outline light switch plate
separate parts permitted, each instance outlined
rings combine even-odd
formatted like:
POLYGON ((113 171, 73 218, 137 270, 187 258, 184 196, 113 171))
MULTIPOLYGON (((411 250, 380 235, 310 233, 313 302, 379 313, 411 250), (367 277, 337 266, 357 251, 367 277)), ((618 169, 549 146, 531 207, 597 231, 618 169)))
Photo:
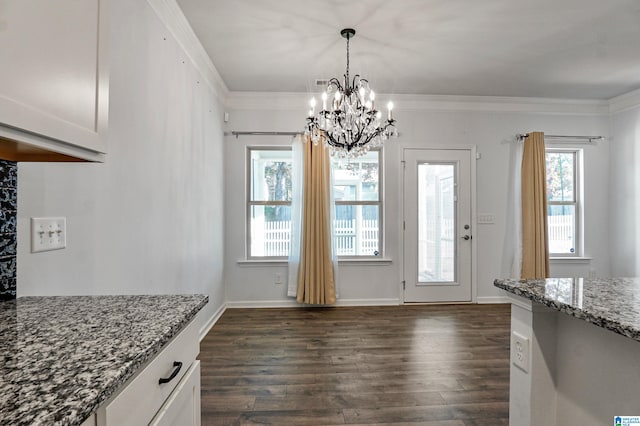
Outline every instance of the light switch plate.
POLYGON ((480 224, 494 224, 495 222, 495 218, 494 214, 490 213, 479 213, 477 217, 477 223, 480 224))
POLYGON ((31 218, 31 253, 62 249, 66 247, 66 217, 48 217, 46 218, 31 218))

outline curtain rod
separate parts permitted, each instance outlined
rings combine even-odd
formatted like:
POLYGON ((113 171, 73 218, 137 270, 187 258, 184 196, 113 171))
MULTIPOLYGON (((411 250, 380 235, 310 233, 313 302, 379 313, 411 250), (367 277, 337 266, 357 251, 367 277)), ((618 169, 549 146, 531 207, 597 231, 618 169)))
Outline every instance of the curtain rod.
POLYGON ((258 131, 233 131, 230 133, 237 138, 241 135, 247 135, 270 136, 293 136, 302 135, 302 132, 282 132, 276 131, 272 132, 258 131))
MULTIPOLYGON (((565 135, 551 135, 545 134, 543 137, 551 139, 560 139, 587 140, 590 144, 594 141, 602 141, 606 138, 602 136, 583 136, 577 135, 579 136, 565 135)), ((522 140, 530 135, 526 133, 524 134, 517 134, 516 137, 517 140, 522 140)))

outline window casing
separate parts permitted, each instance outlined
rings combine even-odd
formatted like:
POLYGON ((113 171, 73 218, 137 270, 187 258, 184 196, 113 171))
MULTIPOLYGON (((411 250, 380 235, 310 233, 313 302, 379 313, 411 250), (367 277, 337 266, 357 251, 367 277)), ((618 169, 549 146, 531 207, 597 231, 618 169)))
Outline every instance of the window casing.
MULTIPOLYGON (((291 229, 292 163, 291 149, 287 147, 249 147, 247 154, 247 242, 247 259, 286 259, 289 252, 289 242, 291 229)), ((350 160, 331 159, 335 204, 334 221, 337 255, 342 258, 381 257, 382 249, 382 201, 381 150, 376 149, 356 159, 350 160)))
POLYGON ((582 213, 581 198, 581 178, 582 151, 577 149, 565 149, 547 148, 546 153, 546 175, 548 235, 549 252, 551 257, 576 257, 582 255, 582 236, 581 217, 582 213))

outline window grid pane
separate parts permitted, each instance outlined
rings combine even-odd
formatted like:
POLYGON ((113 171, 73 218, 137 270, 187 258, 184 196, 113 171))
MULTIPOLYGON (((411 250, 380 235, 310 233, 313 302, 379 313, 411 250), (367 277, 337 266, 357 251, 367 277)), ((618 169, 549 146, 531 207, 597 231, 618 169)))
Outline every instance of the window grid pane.
POLYGON ((251 150, 251 164, 250 162, 251 176, 250 201, 291 201, 292 191, 292 181, 291 177, 292 169, 292 155, 290 150, 251 150))
POLYGON ((280 205, 251 205, 250 253, 252 257, 279 257, 288 256, 289 252, 289 244, 291 228, 291 207, 280 205))
POLYGON ((575 175, 575 152, 547 152, 546 159, 547 201, 565 201, 576 202, 574 187, 575 175))
POLYGON ((379 255, 379 205, 343 204, 336 206, 334 223, 336 251, 338 256, 375 256, 379 255))
POLYGON ((548 208, 548 240, 549 252, 554 254, 573 255, 576 253, 576 226, 576 208, 575 204, 571 205, 565 204, 560 205, 549 203, 548 208))
POLYGON ((331 162, 333 178, 334 198, 337 201, 380 201, 379 178, 379 151, 375 150, 357 158, 348 160, 332 158, 331 162))

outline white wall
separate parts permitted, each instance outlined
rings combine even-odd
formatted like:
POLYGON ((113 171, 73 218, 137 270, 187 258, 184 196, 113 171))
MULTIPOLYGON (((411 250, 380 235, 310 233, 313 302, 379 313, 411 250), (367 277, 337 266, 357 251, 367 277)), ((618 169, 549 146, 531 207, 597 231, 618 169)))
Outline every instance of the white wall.
MULTIPOLYGON (((495 225, 476 225, 474 239, 477 244, 477 294, 479 303, 500 300, 502 293, 493 286, 493 279, 502 276, 502 260, 506 226, 509 147, 516 134, 535 130, 553 134, 608 135, 609 125, 608 114, 595 104, 518 101, 486 99, 486 103, 445 97, 425 101, 418 97, 395 97, 400 138, 386 143, 384 148, 385 232, 385 256, 393 261, 385 265, 340 265, 340 301, 347 304, 370 303, 399 303, 402 297, 400 284, 402 271, 400 219, 402 205, 400 163, 403 146, 435 146, 476 145, 482 157, 477 163, 477 212, 495 214, 495 225)), ((232 304, 252 306, 288 304, 285 285, 274 284, 275 273, 287 274, 285 265, 246 264, 236 262, 244 258, 245 226, 245 161, 246 145, 285 145, 290 143, 290 137, 256 136, 227 137, 225 141, 225 173, 228 178, 225 195, 225 226, 228 231, 225 238, 225 277, 228 301, 232 304)), ((587 173, 585 179, 585 220, 587 224, 585 240, 585 255, 594 259, 580 264, 552 263, 552 275, 585 276, 592 270, 603 276, 609 275, 608 238, 607 228, 608 176, 609 148, 607 142, 584 147, 587 173)), ((229 131, 295 131, 303 129, 306 98, 289 95, 239 95, 231 100, 229 131)))
POLYGON ((611 122, 612 139, 611 144, 611 162, 610 197, 609 201, 611 208, 610 224, 611 238, 611 267, 613 276, 640 276, 640 224, 638 220, 640 207, 640 106, 629 110, 623 111, 612 115, 611 122))
POLYGON ((197 70, 192 60, 193 52, 186 53, 145 0, 110 0, 110 105, 108 153, 104 164, 51 164, 19 163, 18 214, 18 296, 42 295, 204 293, 211 297, 201 317, 204 322, 216 313, 224 303, 223 266, 223 177, 222 156, 223 152, 222 105, 213 85, 208 85, 206 76, 197 70), (29 218, 34 216, 65 216, 67 220, 67 248, 63 250, 31 254, 29 239, 29 218))

